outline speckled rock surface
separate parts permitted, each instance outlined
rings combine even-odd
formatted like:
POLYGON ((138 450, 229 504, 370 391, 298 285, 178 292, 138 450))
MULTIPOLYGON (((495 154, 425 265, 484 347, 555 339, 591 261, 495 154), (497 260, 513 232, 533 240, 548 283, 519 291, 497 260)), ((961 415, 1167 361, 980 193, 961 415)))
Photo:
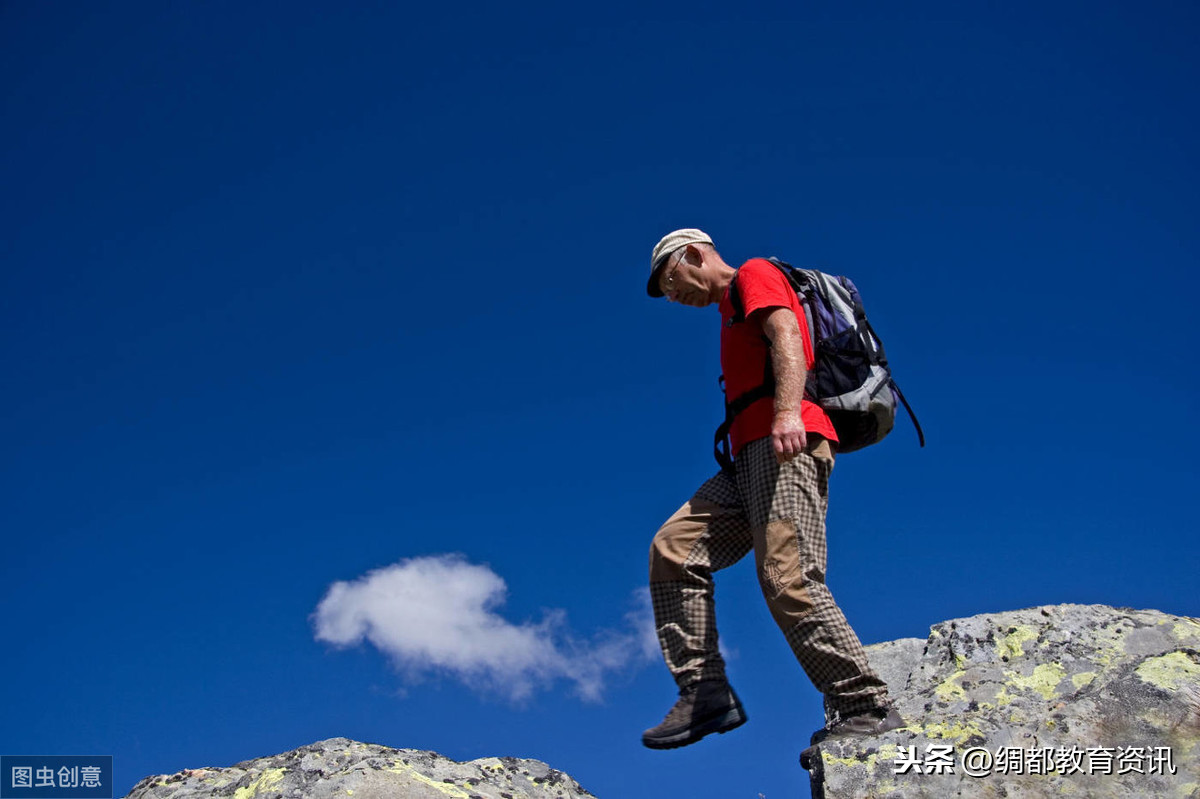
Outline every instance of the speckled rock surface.
POLYGON ((803 763, 811 771, 813 795, 816 799, 986 797, 1172 797, 1200 799, 1200 620, 1156 612, 1083 605, 1057 605, 957 619, 936 625, 921 648, 910 639, 868 647, 868 653, 890 685, 897 707, 910 726, 871 738, 830 740, 808 751, 803 763))
POLYGON ((251 760, 228 767, 189 769, 173 775, 150 776, 138 783, 128 795, 128 799, 186 799, 192 797, 231 797, 235 799, 331 799, 336 796, 342 799, 596 799, 572 778, 538 761, 512 758, 487 758, 461 763, 431 752, 393 748, 336 737, 278 755, 251 760))

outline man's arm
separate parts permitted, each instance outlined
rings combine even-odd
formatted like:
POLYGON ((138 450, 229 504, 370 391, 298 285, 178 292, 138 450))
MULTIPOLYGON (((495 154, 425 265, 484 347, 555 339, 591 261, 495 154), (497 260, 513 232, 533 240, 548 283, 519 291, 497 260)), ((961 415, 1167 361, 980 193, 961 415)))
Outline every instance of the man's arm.
POLYGON ((775 411, 771 434, 777 461, 781 463, 790 460, 806 448, 807 438, 801 415, 801 404, 807 376, 807 370, 802 339, 796 316, 790 308, 772 306, 752 315, 759 320, 763 333, 771 343, 770 352, 776 384, 774 405, 775 411))

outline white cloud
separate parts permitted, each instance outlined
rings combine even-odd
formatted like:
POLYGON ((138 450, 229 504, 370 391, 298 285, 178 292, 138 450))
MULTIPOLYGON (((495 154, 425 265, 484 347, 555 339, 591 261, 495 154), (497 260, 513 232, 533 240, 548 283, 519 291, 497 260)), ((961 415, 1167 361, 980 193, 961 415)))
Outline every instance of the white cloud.
POLYGON ((585 700, 599 701, 608 673, 624 670, 658 653, 646 590, 639 591, 639 607, 625 616, 627 629, 604 631, 589 641, 576 640, 566 628, 564 611, 552 611, 539 623, 513 624, 498 614, 508 592, 504 581, 488 567, 469 563, 459 556, 443 555, 410 559, 370 572, 355 580, 332 583, 312 616, 316 639, 342 648, 359 644, 365 639, 386 655, 412 680, 426 673, 451 674, 478 691, 501 693, 505 698, 520 700, 562 678, 573 683, 576 693, 585 700))

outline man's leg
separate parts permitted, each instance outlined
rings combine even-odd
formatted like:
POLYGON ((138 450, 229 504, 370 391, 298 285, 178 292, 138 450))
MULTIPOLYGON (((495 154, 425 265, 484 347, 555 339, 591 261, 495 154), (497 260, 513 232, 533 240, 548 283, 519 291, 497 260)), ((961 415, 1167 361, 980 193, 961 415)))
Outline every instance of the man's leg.
POLYGON ((861 644, 825 584, 826 558, 825 517, 833 455, 828 441, 819 436, 812 436, 808 450, 782 465, 777 464, 770 437, 749 443, 738 456, 737 482, 752 530, 760 584, 772 614, 809 679, 825 695, 827 723, 889 706, 886 685, 871 668, 861 644))
POLYGON ((643 733, 643 743, 650 748, 672 748, 692 743, 712 732, 724 732, 745 722, 745 714, 726 680, 724 662, 719 650, 715 618, 713 573, 740 560, 752 548, 752 538, 733 479, 721 472, 707 481, 658 531, 650 549, 650 588, 657 632, 666 663, 680 689, 680 698, 661 724, 643 733))
POLYGON ((668 667, 680 688, 705 679, 725 679, 724 661, 719 652, 715 617, 713 572, 734 564, 747 554, 753 545, 750 532, 734 482, 722 471, 704 483, 691 499, 670 517, 655 535, 650 551, 650 588, 657 633, 668 667))

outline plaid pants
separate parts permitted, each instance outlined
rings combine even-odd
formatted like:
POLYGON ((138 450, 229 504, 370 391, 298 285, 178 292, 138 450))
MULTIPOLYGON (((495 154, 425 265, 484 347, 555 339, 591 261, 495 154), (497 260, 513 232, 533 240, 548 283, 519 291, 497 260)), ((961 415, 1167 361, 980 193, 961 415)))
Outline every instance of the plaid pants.
POLYGON ((736 563, 753 548, 760 585, 771 613, 810 680, 824 696, 828 722, 888 704, 886 685, 870 667, 862 646, 825 584, 826 559, 825 516, 833 454, 829 442, 814 434, 806 451, 783 465, 777 464, 770 436, 747 444, 736 457, 735 477, 721 471, 711 478, 658 530, 650 550, 650 587, 658 637, 669 669, 681 687, 703 679, 725 679, 725 665, 718 648, 712 573, 736 563))

